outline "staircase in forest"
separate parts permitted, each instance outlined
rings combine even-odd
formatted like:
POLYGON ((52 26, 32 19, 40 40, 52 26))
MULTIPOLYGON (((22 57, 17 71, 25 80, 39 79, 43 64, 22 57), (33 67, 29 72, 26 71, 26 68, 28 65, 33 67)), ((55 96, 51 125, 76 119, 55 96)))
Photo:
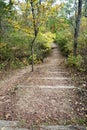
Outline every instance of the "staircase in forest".
MULTIPOLYGON (((17 86, 18 88, 18 95, 20 98, 20 99, 16 105, 18 110, 19 110, 19 114, 22 110, 22 109, 31 113, 35 113, 36 119, 37 115, 41 114, 42 117, 45 114, 40 112, 44 112, 44 111, 51 114, 55 114, 52 116, 56 117, 55 113, 57 110, 57 115, 59 111, 61 113, 59 114, 65 113, 63 114, 65 115, 60 115, 58 116, 59 120, 61 120, 63 125, 40 125, 37 127, 33 127, 28 129, 24 128, 19 128, 20 124, 18 121, 10 121, 0 120, 0 130, 86 130, 86 128, 82 126, 76 125, 64 125, 63 122, 63 116, 66 116, 65 118, 67 118, 65 111, 69 112, 70 116, 74 116, 73 112, 75 111, 70 109, 73 107, 69 105, 71 105, 70 99, 68 102, 67 99, 67 94, 69 94, 69 91, 72 92, 72 90, 76 88, 72 83, 72 79, 68 76, 67 75, 68 72, 62 67, 62 58, 57 49, 57 46, 54 44, 52 45, 53 53, 52 57, 49 57, 49 62, 45 64, 36 67, 37 72, 33 73, 29 74, 31 75, 26 76, 26 80, 22 83, 17 86), (38 106, 41 106, 42 111, 39 110, 38 106), (49 105, 51 105, 52 108, 51 109, 49 105), (28 103, 31 102, 30 104, 28 103), (42 107, 41 105, 42 102, 42 107), (29 95, 30 93, 30 97, 29 95), (39 102, 40 100, 40 104, 39 102), (24 107, 23 105, 24 103, 24 107)), ((31 115, 31 119, 32 121, 32 117, 31 115)))

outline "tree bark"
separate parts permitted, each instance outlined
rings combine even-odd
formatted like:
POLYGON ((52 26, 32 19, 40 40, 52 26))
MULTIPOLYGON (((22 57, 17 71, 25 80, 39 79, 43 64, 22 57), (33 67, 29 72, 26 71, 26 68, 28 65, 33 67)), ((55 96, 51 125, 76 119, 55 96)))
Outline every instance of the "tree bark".
POLYGON ((85 17, 87 17, 87 0, 85 2, 85 17))
POLYGON ((82 0, 78 0, 78 13, 76 17, 75 26, 74 37, 74 41, 73 54, 75 56, 77 56, 77 49, 78 41, 78 37, 80 25, 81 18, 82 10, 82 0))
POLYGON ((41 5, 41 0, 39 0, 39 4, 41 5))
POLYGON ((2 35, 2 31, 1 20, 1 15, 0 18, 0 42, 1 40, 2 35))
POLYGON ((37 36, 38 30, 35 20, 35 14, 34 9, 33 0, 30 1, 31 5, 31 9, 33 18, 33 22, 34 32, 34 39, 32 41, 31 54, 32 52, 32 73, 34 70, 34 44, 37 36))
POLYGON ((32 58, 32 73, 34 70, 34 45, 36 38, 35 36, 32 42, 31 52, 32 58))

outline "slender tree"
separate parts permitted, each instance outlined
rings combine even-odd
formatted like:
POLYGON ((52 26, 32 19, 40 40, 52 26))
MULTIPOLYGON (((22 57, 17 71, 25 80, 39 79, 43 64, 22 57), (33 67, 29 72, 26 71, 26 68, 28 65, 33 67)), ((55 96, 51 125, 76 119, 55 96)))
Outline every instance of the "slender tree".
MULTIPOLYGON (((40 0, 39 1, 37 0, 33 1, 35 0, 30 0, 31 9, 32 17, 32 23, 34 35, 33 39, 31 43, 31 47, 32 59, 32 73, 34 70, 34 53, 35 41, 37 37, 39 30, 40 26, 44 23, 45 20, 46 22, 46 14, 48 11, 49 9, 50 11, 51 6, 45 7, 47 5, 43 4, 45 5, 42 5, 42 1, 40 0)), ((48 3, 47 1, 48 5, 52 5, 52 2, 54 2, 50 0, 48 3)))
POLYGON ((85 17, 87 17, 87 0, 85 0, 85 17))
POLYGON ((77 54, 77 49, 78 41, 78 37, 80 25, 82 12, 82 0, 78 0, 78 10, 76 15, 76 11, 75 14, 75 18, 76 18, 75 22, 75 26, 74 35, 74 41, 73 54, 75 57, 77 54))
MULTIPOLYGON (((32 73, 34 70, 34 47, 35 41, 37 37, 39 27, 36 20, 38 20, 36 18, 38 14, 37 10, 38 11, 40 11, 35 9, 35 4, 33 0, 30 0, 31 8, 32 15, 33 21, 33 27, 34 33, 34 37, 32 41, 31 49, 32 57, 32 73)), ((39 0, 40 4, 42 3, 40 2, 39 0)))

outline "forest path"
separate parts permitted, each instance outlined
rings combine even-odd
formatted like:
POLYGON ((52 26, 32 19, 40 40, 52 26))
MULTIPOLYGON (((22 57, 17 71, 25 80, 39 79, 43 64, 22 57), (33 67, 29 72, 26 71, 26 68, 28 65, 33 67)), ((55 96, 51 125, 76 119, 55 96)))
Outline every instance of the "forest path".
MULTIPOLYGON (((22 125, 26 125, 26 127, 37 125, 77 125, 79 121, 77 121, 81 118, 83 118, 83 114, 81 112, 78 107, 78 103, 77 101, 78 97, 76 94, 76 87, 74 87, 72 80, 69 76, 69 74, 65 68, 64 67, 64 58, 61 54, 58 47, 57 47, 54 43, 52 47, 53 49, 52 55, 47 58, 43 64, 35 66, 35 71, 33 72, 30 71, 30 67, 26 67, 25 69, 18 70, 18 71, 14 73, 9 75, 9 77, 2 81, 1 80, 0 89, 1 89, 0 94, 0 103, 2 107, 0 109, 1 114, 0 116, 6 118, 4 119, 13 120, 18 120, 20 121, 22 125), (4 94, 6 94, 6 98, 5 96, 4 94)), ((45 127, 39 129, 51 129, 49 128, 43 128, 45 127)), ((56 130, 61 130, 60 128, 56 130)), ((81 109, 82 107, 80 103, 81 109)), ((71 127, 70 130, 72 130, 71 127)), ((77 129, 72 129, 75 130, 77 129)))

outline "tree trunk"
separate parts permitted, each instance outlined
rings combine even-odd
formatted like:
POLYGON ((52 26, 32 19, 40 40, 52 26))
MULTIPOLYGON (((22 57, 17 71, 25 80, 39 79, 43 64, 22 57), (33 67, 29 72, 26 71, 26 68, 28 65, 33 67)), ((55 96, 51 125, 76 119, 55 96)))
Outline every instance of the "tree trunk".
POLYGON ((39 4, 41 5, 41 0, 39 0, 39 4))
POLYGON ((74 44, 73 51, 73 55, 76 56, 77 55, 77 51, 78 39, 79 30, 81 18, 82 8, 82 0, 78 0, 78 13, 76 17, 75 26, 74 39, 74 44))
POLYGON ((32 42, 31 52, 32 58, 32 73, 34 70, 34 45, 36 38, 35 36, 32 42))
POLYGON ((32 73, 34 70, 34 45, 32 43, 32 48, 31 52, 32 56, 32 73))
POLYGON ((2 31, 1 20, 1 15, 0 18, 0 41, 2 36, 2 31))
POLYGON ((85 2, 85 17, 87 17, 87 0, 85 2))
POLYGON ((30 1, 32 13, 33 18, 33 22, 34 32, 34 38, 32 42, 32 49, 31 47, 32 51, 31 49, 32 57, 32 73, 34 70, 34 44, 38 33, 38 29, 35 21, 36 19, 35 14, 34 10, 35 12, 33 0, 30 1))

